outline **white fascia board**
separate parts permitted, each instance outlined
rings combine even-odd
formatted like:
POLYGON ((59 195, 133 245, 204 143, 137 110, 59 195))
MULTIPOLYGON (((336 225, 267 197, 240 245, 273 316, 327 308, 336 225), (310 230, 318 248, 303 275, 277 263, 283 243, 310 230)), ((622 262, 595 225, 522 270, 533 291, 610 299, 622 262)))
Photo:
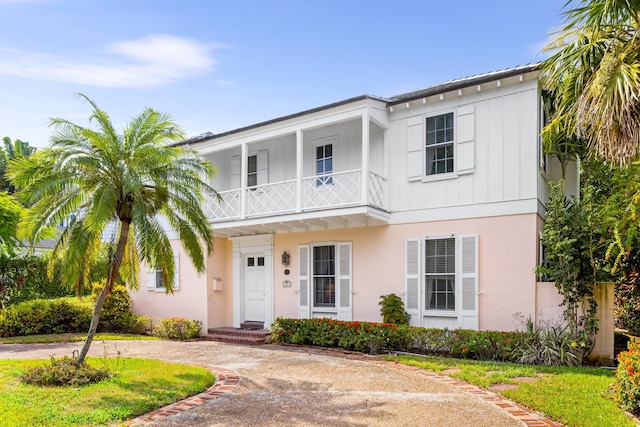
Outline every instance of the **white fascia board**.
POLYGON ((499 216, 529 214, 534 213, 539 215, 539 202, 537 198, 499 202, 435 208, 398 212, 392 213, 389 224, 398 224, 431 221, 439 221, 499 216))
POLYGON ((254 227, 267 226, 272 223, 277 224, 286 224, 290 222, 303 221, 301 222, 317 219, 325 220, 336 217, 362 215, 366 215, 385 223, 389 221, 389 214, 367 206, 358 206, 356 207, 338 208, 309 211, 298 213, 260 217, 248 219, 213 223, 212 228, 221 232, 226 228, 254 227))

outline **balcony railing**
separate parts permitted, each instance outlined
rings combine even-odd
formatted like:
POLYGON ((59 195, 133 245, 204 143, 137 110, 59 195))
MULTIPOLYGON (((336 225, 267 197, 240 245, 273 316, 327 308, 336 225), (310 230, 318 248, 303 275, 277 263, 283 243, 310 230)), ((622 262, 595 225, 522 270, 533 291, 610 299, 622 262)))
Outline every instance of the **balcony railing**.
POLYGON ((332 208, 370 205, 383 209, 387 209, 387 180, 383 177, 372 172, 368 173, 368 184, 367 199, 363 201, 362 182, 362 169, 343 172, 338 172, 328 175, 302 178, 301 183, 300 200, 297 200, 297 180, 291 180, 265 184, 248 188, 244 190, 238 189, 220 192, 221 200, 212 197, 206 200, 204 208, 205 212, 212 221, 219 221, 258 217, 332 208), (242 197, 245 197, 244 212, 243 208, 242 197))

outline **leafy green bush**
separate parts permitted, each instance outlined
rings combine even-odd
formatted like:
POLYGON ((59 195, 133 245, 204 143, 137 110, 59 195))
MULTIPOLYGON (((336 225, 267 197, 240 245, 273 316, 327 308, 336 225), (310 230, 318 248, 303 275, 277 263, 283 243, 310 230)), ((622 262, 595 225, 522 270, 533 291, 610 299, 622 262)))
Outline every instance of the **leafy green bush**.
POLYGON ((24 302, 9 307, 5 310, 0 311, 0 335, 5 337, 44 334, 74 332, 86 332, 90 324, 92 312, 92 305, 89 300, 72 297, 65 297, 49 300, 36 300, 24 302))
POLYGON ((77 365, 73 359, 66 357, 60 359, 56 359, 52 357, 49 365, 33 367, 27 369, 20 375, 20 379, 26 384, 42 386, 82 386, 98 382, 111 377, 111 373, 105 369, 93 367, 85 363, 77 365))
POLYGON ((173 340, 185 340, 198 338, 200 330, 202 326, 202 322, 198 320, 193 320, 175 317, 176 318, 161 319, 157 325, 153 329, 153 335, 162 338, 173 340))
POLYGON ((399 325, 408 325, 411 317, 405 310, 404 303, 400 297, 393 293, 386 295, 382 295, 378 304, 381 306, 380 312, 384 323, 393 323, 399 325))
POLYGON ((523 338, 523 334, 518 332, 454 330, 414 327, 389 323, 347 322, 330 319, 290 319, 278 318, 271 326, 273 341, 293 344, 335 347, 375 354, 384 351, 410 351, 418 353, 483 360, 494 360, 507 361, 512 359, 512 354, 523 338))
POLYGON ((35 299, 49 299, 73 295, 73 290, 63 287, 57 278, 57 274, 55 271, 51 280, 47 274, 47 260, 43 258, 35 256, 24 256, 11 258, 0 256, 0 307, 5 308, 18 303, 35 299))
POLYGON ((640 415, 640 338, 632 338, 628 345, 628 351, 622 352, 618 355, 618 365, 614 387, 616 395, 616 400, 621 407, 637 415, 640 415))
MULTIPOLYGON (((138 334, 143 334, 149 332, 151 323, 150 319, 145 316, 137 316, 131 312, 131 299, 126 287, 123 285, 119 284, 114 286, 111 293, 106 299, 101 312, 100 321, 98 328, 98 332, 114 332, 138 334)), ((106 278, 101 281, 93 282, 91 286, 92 290, 92 298, 94 303, 106 282, 106 278)))

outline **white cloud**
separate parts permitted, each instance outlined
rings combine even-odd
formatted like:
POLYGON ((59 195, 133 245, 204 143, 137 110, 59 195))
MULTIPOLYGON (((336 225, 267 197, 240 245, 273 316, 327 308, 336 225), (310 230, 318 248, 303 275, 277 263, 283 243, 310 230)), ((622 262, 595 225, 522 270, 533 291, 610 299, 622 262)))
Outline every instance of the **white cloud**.
POLYGON ((212 51, 221 46, 202 43, 195 40, 160 34, 146 36, 140 39, 111 43, 105 49, 106 54, 96 60, 87 61, 77 58, 73 58, 3 49, 0 58, 0 74, 20 76, 35 79, 61 81, 112 88, 121 87, 138 88, 160 86, 185 79, 207 74, 213 70, 216 62, 212 56, 212 51))

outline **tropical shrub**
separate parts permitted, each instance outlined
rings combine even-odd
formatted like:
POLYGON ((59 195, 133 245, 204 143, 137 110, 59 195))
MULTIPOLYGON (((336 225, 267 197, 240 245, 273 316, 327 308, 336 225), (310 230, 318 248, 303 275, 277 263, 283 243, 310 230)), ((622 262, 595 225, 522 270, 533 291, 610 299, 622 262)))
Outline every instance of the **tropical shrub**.
POLYGON ((529 317, 526 322, 523 338, 514 352, 514 359, 517 363, 551 366, 580 366, 591 349, 591 344, 588 335, 585 331, 572 331, 569 325, 547 325, 537 328, 529 317))
POLYGON ((75 360, 68 357, 57 359, 52 357, 50 361, 50 365, 38 366, 26 369, 20 376, 21 381, 27 384, 42 386, 82 386, 98 382, 111 377, 111 373, 106 369, 98 368, 89 365, 85 363, 78 365, 75 360))
POLYGON ((153 335, 162 338, 173 340, 185 340, 198 338, 200 330, 202 327, 202 322, 198 320, 193 320, 177 317, 173 317, 175 318, 161 319, 153 329, 153 335))
POLYGON ((380 313, 383 318, 383 323, 393 323, 399 325, 408 325, 411 316, 405 311, 404 302, 400 297, 393 293, 386 295, 382 295, 378 304, 381 306, 380 313))
POLYGON ((23 302, 19 304, 11 306, 4 310, 0 311, 0 336, 18 336, 74 332, 86 332, 90 325, 92 308, 91 303, 88 299, 81 299, 74 297, 64 297, 50 300, 36 300, 23 302))
POLYGON ((640 338, 632 338, 628 345, 628 351, 622 352, 618 355, 618 365, 614 387, 618 404, 624 409, 640 416, 640 338))

